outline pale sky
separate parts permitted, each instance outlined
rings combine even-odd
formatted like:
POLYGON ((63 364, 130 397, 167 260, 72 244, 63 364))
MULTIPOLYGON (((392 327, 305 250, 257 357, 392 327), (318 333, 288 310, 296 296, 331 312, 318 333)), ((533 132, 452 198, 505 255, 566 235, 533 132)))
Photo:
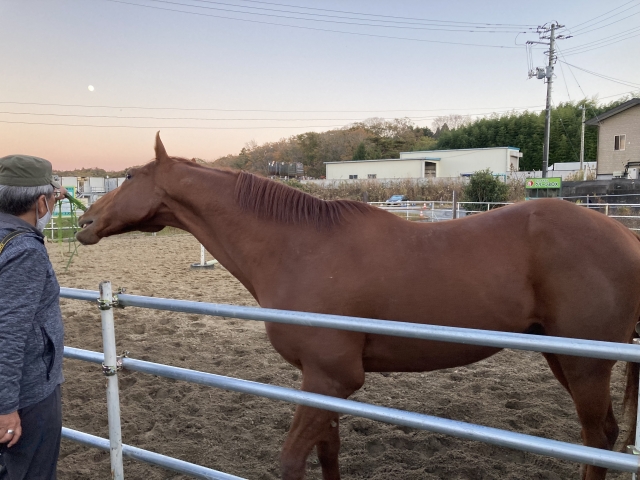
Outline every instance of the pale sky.
MULTIPOLYGON (((560 33, 575 37, 558 41, 562 59, 575 67, 557 63, 553 99, 555 103, 597 95, 609 102, 625 92, 640 90, 640 0, 604 2, 597 0, 566 1, 474 0, 447 1, 273 0, 0 0, 0 156, 17 153, 47 157, 58 170, 93 166, 114 170, 145 163, 153 157, 153 138, 158 129, 170 155, 213 160, 225 154, 237 154, 248 141, 262 143, 309 131, 323 131, 374 116, 389 118, 410 117, 418 126, 431 126, 432 117, 454 113, 475 115, 523 108, 544 109, 546 87, 541 79, 527 79, 528 63, 524 41, 539 39, 531 27, 555 21, 567 27, 560 33), (576 67, 613 78, 604 79, 576 67)), ((533 67, 545 65, 544 47, 532 51, 533 67)))

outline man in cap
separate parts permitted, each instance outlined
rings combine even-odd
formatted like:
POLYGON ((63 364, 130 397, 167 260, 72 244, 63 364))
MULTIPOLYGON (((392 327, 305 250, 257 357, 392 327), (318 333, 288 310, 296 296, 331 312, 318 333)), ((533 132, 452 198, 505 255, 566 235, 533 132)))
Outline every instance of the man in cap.
POLYGON ((56 200, 64 197, 66 191, 53 179, 51 163, 41 158, 23 155, 12 155, 0 158, 0 480, 51 480, 56 478, 56 469, 61 437, 61 410, 60 385, 63 381, 62 366, 64 333, 59 302, 59 286, 44 244, 43 230, 50 220, 56 200))

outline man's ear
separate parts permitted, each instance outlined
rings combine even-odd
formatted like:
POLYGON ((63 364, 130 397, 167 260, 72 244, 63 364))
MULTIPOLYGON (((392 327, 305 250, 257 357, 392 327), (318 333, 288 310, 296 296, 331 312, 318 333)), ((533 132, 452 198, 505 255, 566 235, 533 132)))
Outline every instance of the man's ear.
POLYGON ((53 208, 55 208, 55 202, 53 207, 49 210, 48 209, 48 203, 49 205, 48 197, 45 195, 41 195, 38 199, 36 203, 37 205, 38 215, 38 219, 42 217, 47 214, 48 210, 49 211, 53 213, 53 208))

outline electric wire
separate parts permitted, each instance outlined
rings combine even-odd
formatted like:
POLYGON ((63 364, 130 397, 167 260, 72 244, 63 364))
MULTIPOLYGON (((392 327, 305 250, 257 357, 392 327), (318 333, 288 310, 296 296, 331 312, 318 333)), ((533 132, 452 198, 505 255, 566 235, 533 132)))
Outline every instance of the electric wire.
POLYGON ((460 110, 486 110, 490 109, 503 110, 535 108, 543 108, 539 105, 511 107, 490 107, 456 108, 424 109, 401 109, 403 108, 388 110, 283 110, 261 109, 230 109, 208 108, 189 108, 167 107, 150 107, 136 106, 102 105, 68 104, 56 103, 24 102, 8 101, 0 101, 0 104, 27 105, 32 106, 53 106, 57 107, 82 108, 126 109, 143 110, 164 110, 187 111, 210 111, 233 112, 257 112, 280 113, 371 113, 394 112, 444 112, 460 110))
MULTIPOLYGON (((580 29, 577 31, 570 31, 572 36, 575 36, 583 34, 587 32, 591 33, 592 32, 620 22, 628 19, 636 15, 640 14, 640 11, 633 13, 628 15, 623 18, 619 19, 607 24, 595 28, 592 26, 602 22, 597 22, 597 23, 585 28, 580 29)), ((619 13, 627 12, 626 11, 637 7, 635 6, 619 13)))
MULTIPOLYGON (((289 122, 301 121, 305 122, 316 121, 336 121, 361 123, 367 119, 357 118, 304 118, 300 119, 284 118, 280 119, 276 118, 209 118, 187 117, 165 117, 143 116, 94 115, 74 114, 45 113, 35 112, 18 112, 0 111, 0 114, 7 115, 40 116, 48 116, 68 118, 68 117, 79 118, 93 118, 127 120, 161 120, 216 121, 250 121, 289 122)), ((505 110, 494 110, 489 112, 473 113, 465 116, 484 116, 496 113, 508 113, 520 110, 513 108, 505 110)), ((429 116, 419 116, 411 117, 405 116, 400 118, 412 120, 426 120, 440 117, 442 115, 431 115, 429 116)), ((372 117, 388 121, 394 119, 387 117, 372 117)), ((285 127, 275 127, 278 128, 287 128, 285 127)))
POLYGON ((623 38, 612 41, 608 43, 605 43, 588 48, 577 50, 573 50, 566 54, 566 56, 570 56, 584 53, 598 49, 602 48, 636 37, 640 36, 640 33, 633 35, 623 38))
MULTIPOLYGON (((583 98, 586 99, 587 97, 585 93, 577 79, 571 67, 571 66, 572 65, 565 62, 564 63, 568 65, 570 73, 571 73, 575 81, 583 95, 583 98)), ((593 114, 597 121, 599 126, 601 126, 601 123, 596 112, 589 106, 586 108, 589 108, 593 114)), ((559 49, 557 50, 559 54, 559 55, 563 57, 564 58, 563 52, 559 49)), ((589 105, 585 101, 585 106, 589 105)))
POLYGON ((593 46, 597 44, 608 42, 615 39, 619 37, 625 36, 640 31, 640 27, 634 27, 634 28, 612 35, 582 44, 567 48, 564 50, 565 54, 570 52, 574 50, 586 48, 593 46))
POLYGON ((574 147, 570 137, 566 129, 563 121, 558 111, 557 112, 557 107, 552 98, 552 102, 554 109, 553 111, 552 109, 552 119, 554 110, 556 113, 556 117, 558 118, 563 130, 565 133, 565 137, 569 143, 576 159, 578 161, 579 161, 579 157, 574 147))
POLYGON ((440 28, 415 27, 392 25, 384 25, 344 21, 307 18, 290 16, 242 11, 217 7, 204 6, 188 4, 176 1, 166 0, 147 0, 152 2, 178 6, 234 13, 287 19, 336 24, 343 25, 350 25, 381 28, 390 28, 408 30, 446 31, 454 32, 477 33, 520 33, 517 31, 490 31, 462 29, 440 28))
MULTIPOLYGON (((494 29, 499 28, 499 29, 508 28, 508 31, 500 30, 490 33, 516 33, 520 30, 512 30, 515 28, 510 26, 487 25, 459 22, 461 25, 446 25, 441 22, 433 21, 426 21, 435 23, 429 23, 410 21, 366 19, 341 15, 332 15, 300 12, 259 7, 246 6, 217 1, 211 0, 192 0, 190 1, 200 3, 229 6, 247 9, 252 9, 269 11, 283 13, 289 13, 301 15, 325 17, 331 18, 348 19, 362 21, 372 21, 382 23, 391 23, 409 25, 427 25, 454 28, 494 29)), ((224 9, 179 3, 175 4, 197 8, 205 8, 254 15, 266 15, 263 14, 224 9)), ((315 19, 293 17, 283 17, 312 21, 315 19)), ((163 3, 176 3, 174 2, 166 2, 159 0, 148 0, 163 3)), ((383 25, 375 25, 361 24, 369 26, 385 26, 383 25)), ((466 30, 444 30, 447 31, 468 31, 466 30)))
POLYGON ((628 2, 613 9, 609 11, 599 15, 591 19, 576 25, 571 28, 576 28, 580 26, 584 25, 598 19, 599 18, 612 12, 632 3, 635 3, 636 0, 632 0, 628 2))
MULTIPOLYGON (((437 22, 459 24, 482 25, 498 26, 519 27, 536 27, 536 25, 528 24, 510 24, 496 23, 474 22, 466 22, 446 20, 427 19, 421 18, 406 17, 387 15, 374 14, 359 12, 347 11, 328 9, 285 4, 255 0, 238 0, 247 3, 253 3, 289 7, 300 9, 340 13, 352 14, 356 15, 377 17, 392 18, 408 20, 416 20, 437 22)), ((204 0, 194 0, 197 1, 206 1, 204 0)))
POLYGON ((563 69, 562 62, 559 63, 561 69, 563 81, 564 82, 567 93, 567 95, 569 99, 570 102, 571 100, 571 96, 569 92, 568 85, 566 80, 566 76, 563 69))
POLYGON ((599 99, 603 99, 615 97, 625 95, 629 96, 629 95, 633 96, 635 93, 635 95, 639 95, 638 92, 630 91, 617 94, 616 94, 603 97, 598 97, 599 99))
POLYGON ((402 40, 426 43, 446 44, 490 48, 509 49, 520 48, 516 46, 495 45, 487 44, 480 44, 465 42, 456 42, 437 40, 422 39, 365 33, 361 32, 353 32, 296 25, 285 24, 274 22, 231 17, 226 16, 172 9, 150 5, 143 5, 122 0, 103 0, 109 2, 123 4, 139 7, 192 15, 225 19, 244 22, 280 26, 292 28, 333 33, 337 33, 356 36, 402 40))
MULTIPOLYGON (((305 128, 309 129, 316 128, 340 128, 345 125, 320 125, 316 126, 308 125, 302 126, 270 126, 248 127, 211 127, 189 126, 163 126, 160 128, 169 129, 180 129, 203 130, 245 130, 268 129, 292 129, 305 128)), ((156 126, 116 125, 77 124, 54 123, 40 122, 33 122, 11 121, 0 120, 0 123, 11 124, 36 125, 56 126, 79 127, 112 128, 150 129, 156 129, 160 127, 156 126)))
POLYGON ((636 84, 604 75, 574 65, 567 62, 563 60, 558 60, 563 63, 569 66, 585 72, 592 75, 606 80, 624 85, 633 87, 640 88, 640 84, 636 84))

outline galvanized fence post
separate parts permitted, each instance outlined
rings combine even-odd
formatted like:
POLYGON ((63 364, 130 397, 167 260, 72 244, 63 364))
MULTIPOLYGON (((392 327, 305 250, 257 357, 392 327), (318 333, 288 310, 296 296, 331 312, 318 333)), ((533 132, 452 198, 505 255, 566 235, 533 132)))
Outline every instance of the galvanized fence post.
MULTIPOLYGON (((636 455, 640 454, 640 389, 638 395, 638 403, 639 409, 636 413, 636 428, 635 445, 627 447, 627 452, 636 455)), ((640 346, 640 338, 633 338, 633 344, 640 346)), ((638 476, 636 473, 632 473, 632 480, 637 480, 638 476)), ((640 325, 636 325, 636 332, 638 329, 640 325)))
POLYGON ((111 479, 116 480, 124 480, 120 411, 117 370, 118 366, 118 360, 116 350, 115 334, 113 310, 114 305, 112 291, 111 282, 106 281, 99 284, 100 294, 99 304, 101 312, 103 345, 104 355, 103 372, 107 379, 107 399, 109 434, 111 467, 111 479))

